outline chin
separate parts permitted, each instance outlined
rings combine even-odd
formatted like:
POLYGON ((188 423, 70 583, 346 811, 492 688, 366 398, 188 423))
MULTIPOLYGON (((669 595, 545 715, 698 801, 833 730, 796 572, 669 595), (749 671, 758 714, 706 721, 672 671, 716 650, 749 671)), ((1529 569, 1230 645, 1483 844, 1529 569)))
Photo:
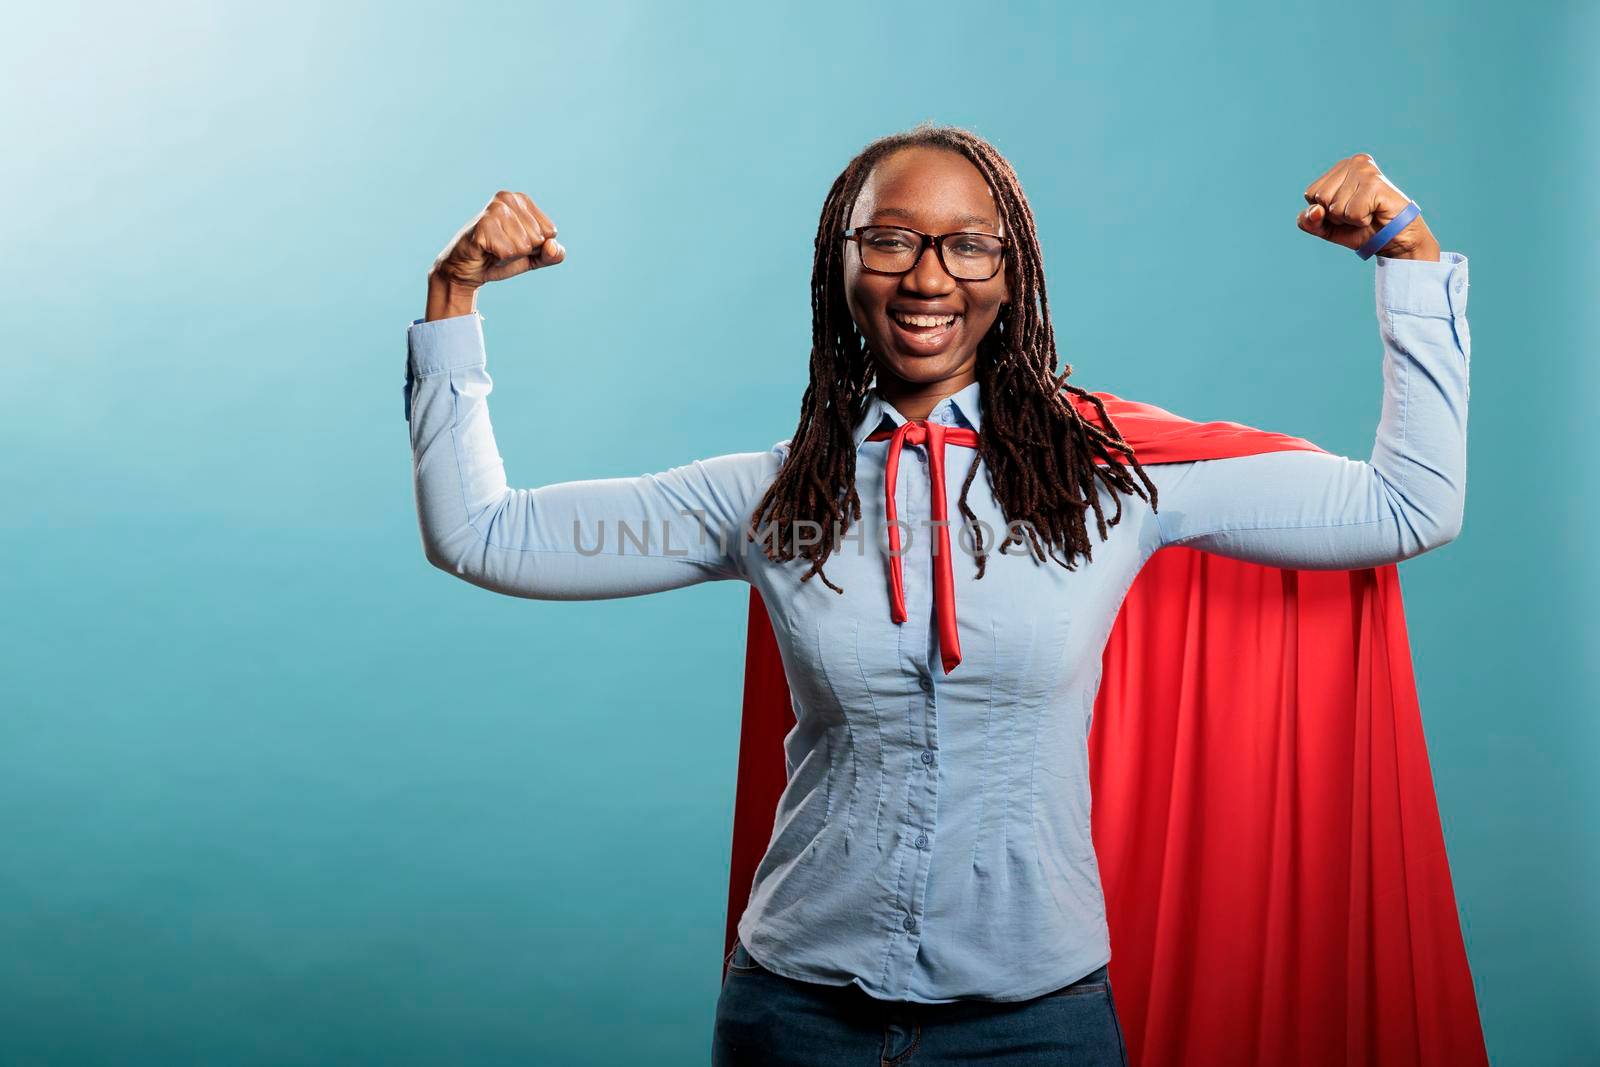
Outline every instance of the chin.
POLYGON ((925 357, 909 356, 896 352, 887 358, 879 361, 880 368, 885 368, 904 381, 919 384, 935 382, 951 377, 959 372, 970 358, 971 353, 943 354, 925 357))

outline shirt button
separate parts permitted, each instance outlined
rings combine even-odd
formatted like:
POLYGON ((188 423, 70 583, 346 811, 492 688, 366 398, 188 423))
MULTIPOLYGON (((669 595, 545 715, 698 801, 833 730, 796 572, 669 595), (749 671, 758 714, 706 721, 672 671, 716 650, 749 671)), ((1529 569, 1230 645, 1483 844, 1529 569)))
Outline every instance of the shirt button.
POLYGON ((924 750, 921 754, 921 761, 925 764, 931 765, 934 761, 934 753, 930 750, 924 750))
POLYGON ((915 840, 915 847, 919 849, 925 849, 928 844, 928 838, 926 833, 920 833, 915 840))
POLYGON ((902 925, 905 930, 909 932, 915 932, 917 928, 917 924, 915 918, 908 914, 903 920, 902 925))
POLYGON ((919 682, 920 686, 924 692, 931 693, 933 690, 933 683, 931 678, 926 677, 922 677, 919 682))

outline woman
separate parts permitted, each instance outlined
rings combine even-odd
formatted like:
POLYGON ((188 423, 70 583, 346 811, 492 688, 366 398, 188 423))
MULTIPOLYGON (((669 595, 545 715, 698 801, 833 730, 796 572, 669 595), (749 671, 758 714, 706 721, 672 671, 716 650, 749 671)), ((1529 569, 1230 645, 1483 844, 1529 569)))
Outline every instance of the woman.
MULTIPOLYGON (((723 455, 645 476, 508 488, 485 406, 490 386, 475 298, 482 284, 563 261, 554 223, 525 194, 502 192, 444 250, 430 274, 427 315, 410 328, 407 394, 419 517, 428 560, 476 585, 537 600, 633 596, 721 578, 752 582, 769 609, 798 721, 784 742, 790 775, 718 998, 713 1057, 718 1064, 953 1063, 1126 1062, 1108 974, 1109 940, 1090 831, 1085 740, 1106 638, 1128 587, 1153 551, 1177 543, 1281 566, 1341 569, 1400 561, 1452 540, 1463 518, 1468 349, 1464 315, 1465 256, 1444 252, 1419 217, 1381 247, 1376 279, 1385 360, 1383 409, 1370 464, 1311 450, 1142 467, 1098 402, 1058 367, 1033 216, 1012 168, 989 143, 959 128, 925 126, 871 143, 843 171, 825 200, 814 252, 811 374, 795 434, 766 451, 723 455)), ((1299 228, 1346 248, 1360 248, 1409 204, 1366 154, 1339 161, 1307 189, 1299 228)))

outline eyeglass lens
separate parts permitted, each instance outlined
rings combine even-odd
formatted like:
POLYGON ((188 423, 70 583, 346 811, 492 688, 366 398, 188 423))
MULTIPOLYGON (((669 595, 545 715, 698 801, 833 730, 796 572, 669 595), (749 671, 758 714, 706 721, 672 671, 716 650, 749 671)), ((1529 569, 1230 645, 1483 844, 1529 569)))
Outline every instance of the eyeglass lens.
MULTIPOLYGON (((1003 245, 1002 240, 989 235, 966 233, 947 234, 943 241, 944 264, 953 277, 963 280, 984 280, 993 276, 999 268, 1003 245)), ((921 243, 920 235, 896 227, 866 227, 861 230, 860 247, 863 265, 870 269, 891 272, 902 272, 913 268, 921 243)))

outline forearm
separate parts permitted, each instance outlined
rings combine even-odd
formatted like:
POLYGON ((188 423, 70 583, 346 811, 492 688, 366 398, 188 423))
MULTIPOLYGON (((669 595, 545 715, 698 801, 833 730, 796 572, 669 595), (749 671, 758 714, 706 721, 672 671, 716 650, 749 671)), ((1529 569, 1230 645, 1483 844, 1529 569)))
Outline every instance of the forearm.
POLYGON ((1470 393, 1470 335, 1466 315, 1468 265, 1460 253, 1447 253, 1438 262, 1380 264, 1377 291, 1378 309, 1385 348, 1383 409, 1370 461, 1385 502, 1398 520, 1415 532, 1414 551, 1428 550, 1455 538, 1463 522, 1466 488, 1468 402, 1470 393))

